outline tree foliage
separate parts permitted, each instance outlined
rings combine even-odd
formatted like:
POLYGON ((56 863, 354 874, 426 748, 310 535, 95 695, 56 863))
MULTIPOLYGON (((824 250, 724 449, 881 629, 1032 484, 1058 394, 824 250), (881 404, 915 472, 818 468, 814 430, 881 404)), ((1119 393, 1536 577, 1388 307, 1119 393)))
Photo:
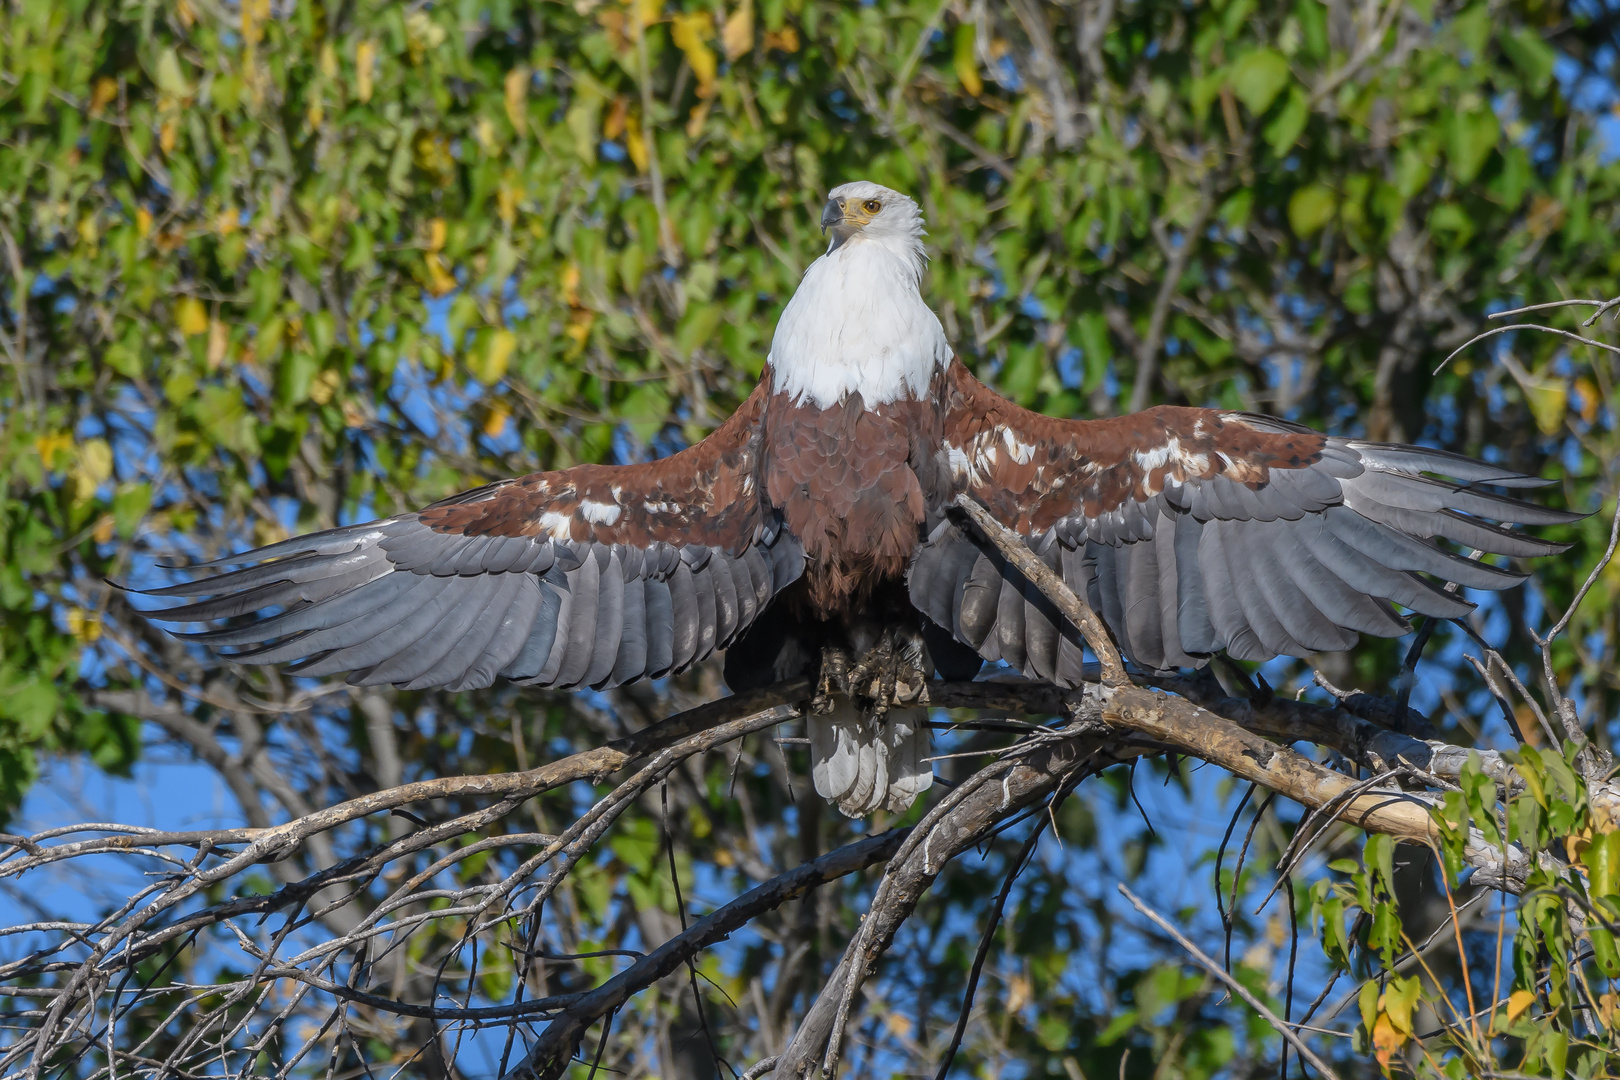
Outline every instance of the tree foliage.
MULTIPOLYGON (((11 0, 0 22, 0 803, 14 813, 50 755, 75 754, 127 774, 155 744, 177 746, 223 778, 248 825, 265 826, 400 780, 515 770, 604 741, 718 690, 717 673, 586 699, 497 688, 473 694, 352 692, 215 661, 143 624, 108 579, 156 585, 169 558, 207 558, 293 532, 405 510, 496 477, 569 464, 659 456, 704 436, 759 376, 776 317, 823 241, 814 226, 828 187, 864 177, 916 194, 926 209, 932 264, 923 288, 965 361, 1003 393, 1052 415, 1102 414, 1166 402, 1268 411, 1340 433, 1441 444, 1558 481, 1550 498, 1582 511, 1614 505, 1615 357, 1550 335, 1499 336, 1432 372, 1494 309, 1615 292, 1620 171, 1608 158, 1596 111, 1613 83, 1616 15, 1601 3, 1306 0, 834 3, 821 0, 373 2, 11 0)), ((1284 889, 1326 954, 1300 985, 1349 969, 1362 983, 1357 1047, 1388 1068, 1604 1069, 1613 990, 1556 991, 1620 972, 1609 923, 1572 921, 1572 903, 1613 910, 1620 850, 1586 793, 1597 777, 1520 703, 1507 708, 1527 740, 1511 784, 1465 769, 1439 809, 1452 888, 1469 828, 1556 854, 1515 910, 1502 1037, 1483 1020, 1416 1053, 1415 1027, 1453 1021, 1441 1000, 1488 994, 1496 927, 1458 932, 1451 962, 1421 976, 1399 954, 1451 899, 1432 864, 1399 862, 1387 837, 1324 839, 1331 857, 1284 889)), ((1165 942, 1121 923, 1114 898, 1075 883, 1082 866, 1139 876, 1164 842, 1129 818, 1131 780, 1115 768, 1051 811, 1072 858, 1038 858, 1017 884, 963 1060, 1023 1062, 1028 1075, 1238 1075, 1274 1067, 1280 1041, 1165 942)), ((850 839, 806 793, 797 746, 760 743, 694 764, 625 817, 547 915, 557 953, 655 944, 680 927, 671 877, 722 894, 850 839)), ((948 870, 899 940, 881 989, 896 1010, 860 1029, 866 1069, 929 1059, 952 1024, 984 911, 1013 856, 998 851, 948 870)), ((864 887, 847 881, 702 970, 717 1039, 738 1056, 775 1045, 854 929, 864 887)), ((1620 572, 1609 568, 1547 658, 1598 750, 1613 737, 1620 572)), ((1543 670, 1530 633, 1566 609, 1604 548, 1605 516, 1567 529, 1572 555, 1537 567, 1536 585, 1485 607, 1482 626, 1525 682, 1543 670)), ((1448 744, 1492 746, 1508 735, 1461 631, 1436 633, 1418 693, 1448 744)), ((639 1004, 608 1060, 710 1069, 685 983, 639 1004)), ((1333 681, 1412 693, 1402 644, 1368 643, 1354 654, 1265 669, 1273 686, 1308 686, 1310 665, 1333 681)), ((1238 807, 1257 849, 1219 888, 1258 904, 1302 815, 1238 807)), ((1237 912, 1238 971, 1275 1001, 1283 991, 1276 924, 1237 912)), ((278 886, 397 834, 398 820, 364 823, 265 871, 278 886)), ((462 989, 496 1002, 522 981, 512 948, 484 948, 462 989)), ((333 1054, 406 1060, 422 1033, 377 1020, 333 1054)), ((570 789, 533 802, 536 832, 573 818, 593 793, 570 789)), ((461 928, 443 926, 411 946, 417 967, 453 956, 461 928)), ((615 970, 597 956, 548 976, 575 987, 615 970)), ((1154 768, 1194 799, 1199 782, 1182 764, 1154 768)), ((170 1041, 156 1004, 129 1022, 170 1041)), ((1558 309, 1546 317, 1577 336, 1587 313, 1558 309)), ((981 731, 955 749, 1000 746, 981 731)))

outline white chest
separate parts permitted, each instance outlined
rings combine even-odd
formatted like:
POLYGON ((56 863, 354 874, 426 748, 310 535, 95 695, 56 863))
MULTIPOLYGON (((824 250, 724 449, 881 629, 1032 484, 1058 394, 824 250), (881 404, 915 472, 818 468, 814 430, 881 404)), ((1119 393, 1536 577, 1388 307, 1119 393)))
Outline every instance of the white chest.
POLYGON ((774 391, 827 409, 855 392, 871 405, 924 396, 935 373, 945 368, 952 355, 941 324, 919 295, 917 261, 883 244, 855 240, 813 262, 784 311, 774 334, 770 356, 774 391))

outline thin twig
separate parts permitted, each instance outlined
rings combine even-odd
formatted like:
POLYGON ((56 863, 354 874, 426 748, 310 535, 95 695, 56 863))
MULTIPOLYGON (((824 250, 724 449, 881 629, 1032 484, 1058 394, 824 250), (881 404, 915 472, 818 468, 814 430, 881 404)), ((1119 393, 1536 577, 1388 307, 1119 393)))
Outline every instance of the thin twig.
POLYGON ((1122 882, 1117 887, 1136 909, 1152 921, 1182 947, 1207 971, 1244 1000, 1292 1045, 1300 1055, 1329 1080, 1337 1080, 1337 1076, 1328 1064, 1312 1051, 1290 1026, 1277 1017, 1237 979, 1225 971, 1168 921, 1147 905, 1122 882))

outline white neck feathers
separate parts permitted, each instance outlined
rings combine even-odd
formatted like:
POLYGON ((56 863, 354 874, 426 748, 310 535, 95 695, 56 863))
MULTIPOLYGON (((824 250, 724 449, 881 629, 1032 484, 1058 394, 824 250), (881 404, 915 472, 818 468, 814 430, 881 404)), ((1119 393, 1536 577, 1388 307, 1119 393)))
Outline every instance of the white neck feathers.
POLYGON ((917 235, 853 236, 813 262, 787 305, 776 328, 769 357, 775 393, 786 393, 796 402, 810 401, 820 408, 830 408, 856 392, 867 406, 926 396, 933 375, 947 365, 952 355, 940 322, 919 294, 924 259, 919 226, 917 235))

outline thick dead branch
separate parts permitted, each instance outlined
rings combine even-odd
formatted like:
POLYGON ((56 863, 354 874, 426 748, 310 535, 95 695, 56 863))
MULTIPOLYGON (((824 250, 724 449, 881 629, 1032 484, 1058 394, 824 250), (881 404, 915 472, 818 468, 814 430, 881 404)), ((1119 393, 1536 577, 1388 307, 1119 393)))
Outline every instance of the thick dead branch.
MULTIPOLYGON (((886 871, 883 885, 862 923, 862 931, 852 942, 777 1063, 773 1076, 780 1080, 799 1080, 821 1065, 835 1034, 845 994, 857 991, 929 885, 952 858, 977 844, 1003 821, 1048 796, 1083 773, 1114 762, 1100 757, 1101 743, 1083 735, 1047 738, 975 775, 975 785, 945 814, 918 824, 905 847, 886 871)), ((1100 712, 1100 700, 1094 695, 1092 708, 1100 712)))
POLYGON ((1124 685, 1129 681, 1119 652, 1100 617, 1028 548, 1022 537, 996 520, 986 508, 964 493, 953 504, 963 510, 1010 563, 1042 592, 1080 632, 1085 642, 1101 663, 1103 683, 1110 685, 1124 685))

